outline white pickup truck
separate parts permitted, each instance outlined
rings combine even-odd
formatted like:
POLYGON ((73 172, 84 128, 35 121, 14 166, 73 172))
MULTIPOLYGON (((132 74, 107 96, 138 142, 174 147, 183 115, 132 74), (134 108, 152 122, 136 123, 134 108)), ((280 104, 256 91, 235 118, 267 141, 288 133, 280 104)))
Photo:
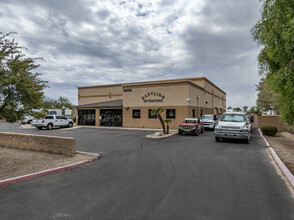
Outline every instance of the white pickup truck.
POLYGON ((38 128, 40 131, 42 128, 46 128, 49 130, 53 129, 55 127, 71 127, 73 126, 73 122, 72 120, 67 118, 63 116, 53 115, 48 115, 43 119, 39 119, 33 120, 32 126, 34 126, 38 128))
POLYGON ((250 141, 252 129, 252 124, 251 124, 254 120, 254 118, 249 119, 249 118, 246 114, 238 112, 231 112, 229 113, 224 113, 218 121, 216 122, 214 132, 216 142, 220 141, 220 138, 225 139, 242 139, 246 141, 246 143, 249 143, 250 141))

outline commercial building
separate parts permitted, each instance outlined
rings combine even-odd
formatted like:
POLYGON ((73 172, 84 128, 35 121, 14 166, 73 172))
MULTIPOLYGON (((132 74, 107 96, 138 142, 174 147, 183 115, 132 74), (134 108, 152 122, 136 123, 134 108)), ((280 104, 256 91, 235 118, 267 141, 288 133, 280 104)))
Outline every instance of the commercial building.
POLYGON ((151 110, 160 107, 164 108, 164 112, 161 114, 164 119, 167 118, 173 119, 170 128, 175 129, 187 117, 199 117, 204 114, 215 114, 224 112, 226 108, 226 93, 210 81, 204 77, 192 78, 141 82, 120 84, 78 87, 78 95, 77 118, 78 125, 107 126, 112 126, 134 128, 160 128, 161 126, 158 119, 150 114, 151 110))

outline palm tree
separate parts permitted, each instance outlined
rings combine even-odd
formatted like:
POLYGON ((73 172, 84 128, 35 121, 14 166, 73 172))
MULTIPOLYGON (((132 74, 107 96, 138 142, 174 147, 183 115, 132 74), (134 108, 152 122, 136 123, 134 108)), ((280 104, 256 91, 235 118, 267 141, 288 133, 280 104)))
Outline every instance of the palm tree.
POLYGON ((160 121, 161 125, 162 125, 163 133, 164 135, 165 133, 165 125, 161 115, 160 115, 163 111, 164 113, 164 109, 160 107, 156 109, 151 109, 153 110, 149 113, 153 116, 157 116, 160 121))
POLYGON ((164 121, 167 125, 167 132, 165 133, 169 134, 169 124, 172 123, 172 119, 165 119, 164 121))

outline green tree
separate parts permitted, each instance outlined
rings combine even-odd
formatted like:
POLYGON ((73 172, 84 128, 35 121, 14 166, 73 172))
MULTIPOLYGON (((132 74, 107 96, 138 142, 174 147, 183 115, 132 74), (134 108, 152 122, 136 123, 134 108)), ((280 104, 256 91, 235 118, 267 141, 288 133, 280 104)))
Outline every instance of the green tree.
POLYGON ((233 108, 233 111, 237 112, 241 112, 243 110, 239 107, 235 107, 237 108, 233 108))
POLYGON ((159 107, 159 108, 156 109, 152 109, 150 114, 153 116, 157 116, 161 124, 163 130, 163 134, 167 133, 165 131, 165 126, 162 116, 160 115, 163 111, 164 113, 164 109, 159 107))
POLYGON ((226 108, 228 109, 226 110, 229 110, 233 108, 230 106, 226 108))
POLYGON ((57 98, 59 99, 53 99, 45 97, 43 101, 42 107, 45 109, 62 109, 62 113, 64 114, 65 113, 65 109, 73 109, 73 105, 69 100, 69 99, 62 97, 57 98))
POLYGON ((166 134, 169 134, 169 124, 172 123, 172 119, 164 119, 164 121, 166 124, 167 125, 166 134))
POLYGON ((257 106, 258 107, 253 106, 250 108, 250 112, 256 114, 260 116, 262 113, 261 109, 257 106))
POLYGON ((278 94, 277 94, 273 92, 272 91, 267 84, 267 80, 266 82, 265 78, 261 78, 261 79, 258 85, 256 90, 259 92, 257 96, 257 100, 256 103, 259 108, 263 111, 265 112, 270 111, 277 111, 278 109, 278 94))
POLYGON ((49 112, 47 109, 42 109, 41 111, 33 112, 33 117, 37 119, 41 119, 45 117, 49 112))
POLYGON ((294 0, 263 0, 263 4, 261 12, 261 18, 254 26, 251 31, 254 40, 263 47, 258 57, 260 74, 265 75, 269 86, 275 92, 279 94, 279 111, 283 120, 289 124, 294 124, 294 0))
POLYGON ((243 106, 243 111, 246 112, 247 112, 248 108, 248 106, 243 106))
POLYGON ((24 55, 23 52, 26 48, 19 46, 15 39, 11 39, 11 35, 16 34, 14 31, 7 34, 0 33, 0 119, 5 119, 9 122, 14 122, 21 119, 25 114, 30 113, 32 109, 40 107, 43 95, 43 90, 46 86, 46 82, 39 79, 40 74, 33 71, 39 67, 36 63, 37 58, 29 58, 24 55))

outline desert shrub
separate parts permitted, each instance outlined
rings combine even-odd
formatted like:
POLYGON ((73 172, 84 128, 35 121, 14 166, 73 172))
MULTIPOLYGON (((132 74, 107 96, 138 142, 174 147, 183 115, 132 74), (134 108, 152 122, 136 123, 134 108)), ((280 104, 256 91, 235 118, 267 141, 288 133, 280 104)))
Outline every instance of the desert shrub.
POLYGON ((275 136, 277 132, 277 127, 273 126, 263 126, 262 129, 262 133, 265 135, 271 136, 275 136))
POLYGON ((290 133, 294 134, 294 125, 291 126, 289 125, 286 126, 286 131, 290 133))

